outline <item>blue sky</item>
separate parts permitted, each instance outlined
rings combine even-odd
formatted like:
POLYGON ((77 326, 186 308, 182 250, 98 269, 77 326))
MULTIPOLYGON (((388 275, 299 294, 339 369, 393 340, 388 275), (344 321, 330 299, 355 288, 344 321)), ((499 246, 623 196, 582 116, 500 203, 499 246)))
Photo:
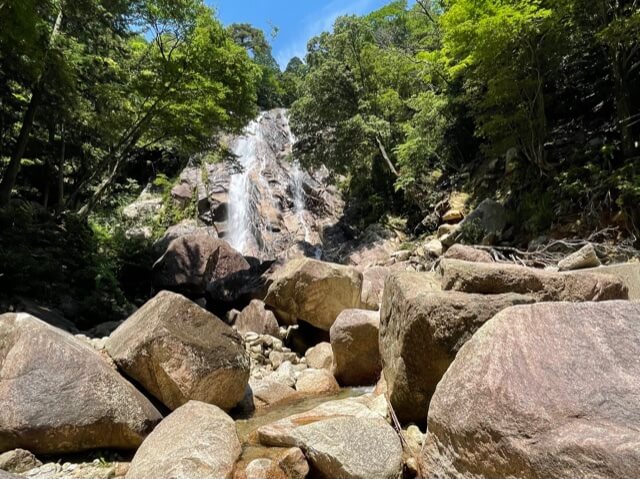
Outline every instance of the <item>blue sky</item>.
POLYGON ((347 14, 360 14, 367 13, 387 4, 391 0, 235 0, 206 0, 207 4, 215 8, 221 21, 226 25, 233 23, 249 23, 264 30, 269 35, 272 25, 280 28, 277 36, 272 42, 274 56, 283 69, 293 56, 305 57, 307 40, 323 31, 330 30, 335 20, 339 16, 347 14))

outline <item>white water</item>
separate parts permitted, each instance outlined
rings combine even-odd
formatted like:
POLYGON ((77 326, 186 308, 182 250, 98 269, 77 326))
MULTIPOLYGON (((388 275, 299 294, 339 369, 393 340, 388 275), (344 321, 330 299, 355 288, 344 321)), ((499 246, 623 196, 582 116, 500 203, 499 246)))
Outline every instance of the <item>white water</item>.
POLYGON ((245 253, 253 236, 251 229, 251 187, 250 174, 257 161, 257 146, 259 131, 259 124, 261 116, 248 125, 243 136, 239 138, 234 145, 233 152, 237 157, 242 170, 231 177, 229 187, 228 243, 240 253, 245 253))

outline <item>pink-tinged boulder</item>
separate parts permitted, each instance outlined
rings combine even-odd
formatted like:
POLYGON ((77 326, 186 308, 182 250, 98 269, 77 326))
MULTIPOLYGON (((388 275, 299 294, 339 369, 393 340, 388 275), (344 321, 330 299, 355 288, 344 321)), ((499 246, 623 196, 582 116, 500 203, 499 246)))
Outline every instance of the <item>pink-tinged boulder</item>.
POLYGON ((234 466, 241 452, 241 447, 233 419, 215 406, 195 401, 190 401, 176 410, 159 424, 138 450, 126 475, 126 479, 228 479, 232 477, 234 466))
POLYGON ((302 320, 317 328, 328 331, 339 314, 344 310, 359 307, 362 284, 362 274, 351 267, 304 258, 300 258, 289 262, 276 272, 265 299, 265 303, 274 309, 281 320, 289 324, 294 324, 298 320, 302 320))
POLYGON ((21 448, 37 454, 60 454, 102 448, 136 449, 161 419, 161 415, 145 397, 123 378, 90 346, 72 336, 29 315, 20 313, 0 315, 0 452, 21 448))
POLYGON ((244 308, 241 312, 237 314, 233 323, 238 332, 245 334, 249 332, 254 332, 263 335, 268 335, 276 337, 279 335, 279 326, 276 318, 272 311, 267 310, 264 303, 259 300, 252 300, 249 305, 244 308))
POLYGON ((331 370, 334 358, 331 344, 327 342, 322 342, 305 351, 305 357, 307 364, 310 368, 331 370))
POLYGON ((447 259, 440 264, 443 272, 443 289, 483 294, 518 293, 534 296, 538 301, 568 301, 572 302, 593 301, 602 301, 628 298, 628 288, 621 280, 613 276, 608 275, 573 272, 560 273, 508 264, 470 262, 451 259, 447 259))
POLYGON ((305 369, 299 375, 296 384, 296 389, 300 394, 315 395, 320 395, 340 392, 340 388, 333 375, 327 369, 305 369))
POLYGON ((380 266, 374 266, 376 267, 365 268, 363 272, 363 278, 361 298, 362 305, 360 306, 364 309, 376 311, 379 310, 385 281, 387 277, 391 272, 391 268, 380 266))
POLYGON ((113 332, 106 344, 107 351, 122 371, 171 409, 175 409, 192 399, 213 404, 227 410, 232 408, 242 400, 248 382, 250 369, 249 358, 239 334, 215 316, 181 295, 164 291, 149 301, 113 332))
POLYGON ((428 281, 423 280, 421 273, 397 273, 389 277, 386 283, 381 313, 380 330, 380 349, 389 398, 399 419, 404 422, 423 422, 426 418, 427 408, 438 383, 462 346, 482 325, 500 311, 514 305, 532 303, 534 298, 517 294, 488 295, 470 294, 452 291, 435 291, 428 281))
POLYGON ((490 253, 487 251, 470 246, 459 244, 455 244, 449 248, 444 255, 444 258, 451 259, 455 259, 472 262, 481 262, 492 263, 494 260, 490 253))
POLYGON ((352 309, 343 311, 330 329, 330 339, 334 359, 333 363, 334 375, 340 384, 344 386, 359 386, 375 384, 379 378, 382 366, 379 345, 380 312, 374 311, 369 311, 352 309))
POLYGON ((438 386, 429 408, 428 433, 421 457, 423 471, 427 479, 487 479, 492 478, 532 479, 545 478, 570 479, 626 479, 638 477, 640 469, 640 319, 640 304, 623 301, 596 303, 546 303, 515 307, 504 310, 482 327, 462 349, 438 386))

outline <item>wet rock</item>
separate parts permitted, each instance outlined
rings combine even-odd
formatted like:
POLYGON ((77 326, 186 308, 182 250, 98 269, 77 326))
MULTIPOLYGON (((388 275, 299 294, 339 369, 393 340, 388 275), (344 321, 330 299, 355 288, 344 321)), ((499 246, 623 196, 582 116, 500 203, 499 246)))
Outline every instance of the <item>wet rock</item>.
POLYGON ((640 426, 640 361, 640 304, 622 301, 596 303, 547 303, 508 308, 488 322, 461 350, 437 389, 429 408, 429 430, 422 454, 423 469, 426 478, 483 479, 506 477, 517 479, 554 478, 626 479, 637 476, 640 466, 639 430, 640 426))
POLYGON ((306 369, 299 374, 296 383, 296 389, 300 394, 315 395, 320 395, 338 392, 340 388, 333 375, 327 369, 306 369))
POLYGON ((235 463, 240 455, 241 449, 234 421, 218 407, 195 401, 190 401, 176 410, 164 420, 158 426, 137 451, 125 479, 225 479, 231 477, 235 463))
POLYGON ((187 295, 196 296, 203 296, 209 284, 222 279, 237 272, 250 269, 250 265, 241 254, 231 248, 225 241, 201 234, 193 234, 180 237, 170 243, 166 252, 153 266, 153 283, 155 288, 159 290, 165 289, 187 295))
POLYGON ((307 364, 310 368, 331 370, 333 362, 333 351, 330 343, 322 342, 311 348, 305 353, 305 356, 307 364))
POLYGON ((16 449, 11 451, 8 451, 0 455, 0 470, 15 473, 23 473, 35 468, 39 467, 43 464, 30 452, 23 449, 16 449))
POLYGON ((594 247, 592 244, 587 244, 582 248, 559 262, 558 265, 560 271, 569 271, 597 267, 601 265, 600 259, 598 257, 594 247))
POLYGON ((290 325, 300 319, 318 328, 328 331, 340 312, 346 309, 359 307, 362 284, 362 275, 353 268, 304 258, 291 261, 275 273, 272 284, 269 288, 265 301, 270 306, 276 310, 276 314, 284 321, 290 325))
POLYGON ((340 384, 344 386, 358 386, 375 384, 379 377, 382 368, 379 347, 379 336, 380 316, 379 312, 359 310, 345 310, 338 317, 330 331, 330 337, 334 360, 334 375, 340 384))
POLYGON ((105 347, 120 369, 140 384, 150 393, 172 410, 191 400, 197 400, 213 404, 229 410, 243 398, 249 375, 249 361, 240 335, 212 314, 180 295, 166 291, 158 294, 123 323, 110 337, 105 347))
POLYGON ((507 307, 535 302, 533 298, 517 294, 487 295, 470 294, 448 291, 434 291, 430 283, 420 279, 420 274, 398 273, 388 278, 385 288, 380 323, 380 349, 389 398, 399 419, 404 422, 420 422, 425 420, 429 402, 439 382, 460 349, 485 322, 507 307))
POLYGON ((472 262, 483 262, 490 263, 494 262, 493 258, 489 252, 470 246, 460 244, 456 244, 449 248, 444 255, 444 258, 450 259, 454 259, 472 262))
POLYGON ((607 275, 576 273, 558 273, 508 264, 486 263, 476 263, 447 259, 440 264, 443 272, 443 289, 485 294, 497 294, 511 292, 530 295, 541 301, 598 301, 628 298, 628 289, 617 277, 607 275))
POLYGON ((233 324, 238 331, 243 334, 252 331, 261 334, 265 334, 275 336, 279 336, 279 326, 276 318, 272 311, 267 310, 264 303, 259 300, 252 300, 249 305, 245 308, 237 315, 233 324))
POLYGON ((0 452, 22 447, 37 454, 52 454, 74 452, 97 448, 133 449, 139 446, 144 438, 161 419, 160 414, 147 399, 113 369, 89 346, 70 335, 26 314, 5 314, 0 317, 0 402, 0 452))

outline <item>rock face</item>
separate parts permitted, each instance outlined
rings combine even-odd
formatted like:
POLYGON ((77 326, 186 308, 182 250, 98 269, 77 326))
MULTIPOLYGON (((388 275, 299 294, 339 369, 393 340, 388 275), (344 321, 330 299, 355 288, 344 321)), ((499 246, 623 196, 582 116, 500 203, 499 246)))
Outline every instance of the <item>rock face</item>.
POLYGON ((599 303, 551 303, 509 308, 488 322, 463 348, 438 387, 429 409, 429 432, 422 453, 423 470, 426 478, 485 479, 501 477, 518 479, 551 478, 627 479, 638 476, 640 469, 640 370, 640 304, 620 301, 599 303))
POLYGON ((494 262, 493 258, 489 252, 469 246, 458 244, 454 244, 444 255, 444 257, 450 259, 455 259, 472 262, 485 262, 490 263, 494 262))
POLYGON ((125 479, 227 479, 231 477, 234 465, 240 454, 241 448, 234 421, 220 409, 215 406, 195 401, 190 401, 172 413, 155 429, 138 450, 125 479))
POLYGON ((288 323, 294 323, 298 320, 302 320, 320 329, 328 331, 337 317, 343 310, 359 307, 362 284, 362 275, 353 268, 319 261, 306 258, 292 260, 274 274, 273 282, 269 288, 265 301, 270 306, 275 309, 278 316, 288 323))
POLYGON ((215 226, 221 237, 231 240, 230 221, 233 214, 230 193, 233 175, 246 171, 246 191, 240 193, 246 198, 247 227, 252 232, 246 242, 243 254, 265 260, 284 256, 288 250, 298 247, 311 257, 317 253, 322 241, 321 234, 325 226, 336 224, 341 215, 344 206, 337 188, 328 182, 329 172, 326 168, 306 172, 290 161, 293 141, 286 110, 278 109, 262 113, 247 129, 243 135, 222 140, 236 157, 236 161, 206 162, 201 166, 190 166, 181 173, 180 182, 189 186, 197 197, 199 219, 208 225, 215 226), (255 158, 246 158, 247 153, 255 154, 255 158))
POLYGON ((182 296, 168 292, 161 292, 125 321, 110 337, 106 345, 108 353, 122 370, 172 410, 192 399, 214 404, 228 410, 242 400, 249 377, 249 359, 240 336, 218 318, 182 296))
POLYGON ((379 336, 380 316, 379 312, 359 310, 345 310, 340 314, 330 330, 330 337, 334 358, 334 375, 340 384, 344 386, 358 386, 375 384, 379 378, 381 370, 381 358, 379 348, 379 336))
POLYGON ((232 249, 226 242, 208 235, 198 234, 193 234, 179 237, 170 243, 165 254, 153 265, 153 285, 158 290, 165 289, 192 296, 203 296, 209 284, 241 271, 250 269, 250 265, 241 254, 232 249))
POLYGON ((588 244, 576 252, 570 255, 558 263, 559 271, 566 271, 575 270, 595 267, 602 265, 592 244, 588 244))
POLYGON ((136 449, 162 417, 148 400, 123 378, 89 346, 70 335, 26 314, 5 314, 0 317, 0 418, 0 452, 22 447, 36 454, 51 454, 74 452, 97 448, 136 449))
POLYGON ((252 300, 249 305, 238 314, 233 324, 240 333, 244 334, 250 332, 254 332, 258 334, 265 334, 277 337, 279 334, 279 326, 274 314, 265 308, 265 304, 259 300, 252 300))
POLYGON ((184 220, 179 223, 168 228, 162 237, 154 243, 153 247, 155 252, 160 256, 164 253, 173 240, 184 236, 195 235, 202 235, 209 236, 216 239, 218 236, 214 227, 200 226, 196 220, 184 220))
POLYGON ((450 259, 442 262, 443 280, 443 289, 460 291, 472 293, 493 294, 512 292, 530 295, 535 297, 540 301, 602 301, 628 298, 628 289, 617 277, 599 274, 569 273, 558 273, 505 264, 474 263, 450 259))
POLYGON ((386 283, 381 313, 380 336, 380 349, 389 398, 399 419, 406 422, 419 422, 425 420, 429 403, 438 383, 462 346, 485 322, 504 309, 514 305, 532 303, 533 298, 517 294, 485 295, 435 291, 428 282, 420 279, 420 274, 398 273, 389 277, 386 283))

